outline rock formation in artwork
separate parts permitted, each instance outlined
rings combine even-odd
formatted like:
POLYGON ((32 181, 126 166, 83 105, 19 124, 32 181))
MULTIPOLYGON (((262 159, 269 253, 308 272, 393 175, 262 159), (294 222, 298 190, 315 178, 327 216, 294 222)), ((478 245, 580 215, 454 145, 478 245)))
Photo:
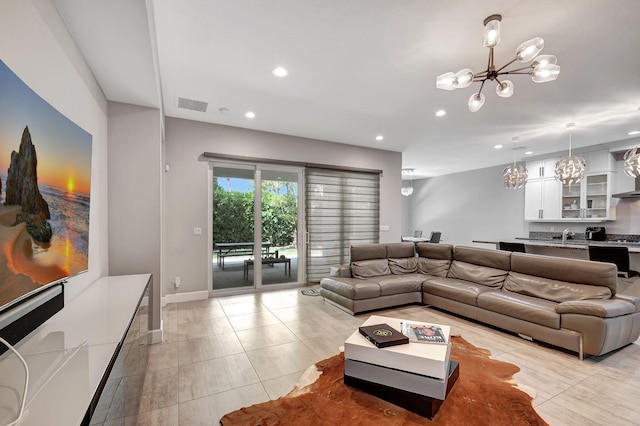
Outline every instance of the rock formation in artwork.
POLYGON ((19 152, 13 151, 7 177, 5 203, 7 205, 22 205, 22 212, 16 216, 16 224, 25 222, 27 230, 34 239, 43 242, 49 242, 52 235, 51 227, 47 220, 50 216, 49 206, 40 193, 37 183, 37 160, 36 149, 32 142, 28 126, 23 131, 19 152))

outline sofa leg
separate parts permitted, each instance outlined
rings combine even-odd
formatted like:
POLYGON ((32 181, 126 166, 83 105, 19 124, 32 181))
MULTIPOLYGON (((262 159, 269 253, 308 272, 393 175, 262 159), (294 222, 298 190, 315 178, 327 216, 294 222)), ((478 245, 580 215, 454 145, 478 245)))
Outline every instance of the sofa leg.
POLYGON ((579 346, 579 358, 582 362, 584 360, 583 343, 583 335, 580 335, 579 346))

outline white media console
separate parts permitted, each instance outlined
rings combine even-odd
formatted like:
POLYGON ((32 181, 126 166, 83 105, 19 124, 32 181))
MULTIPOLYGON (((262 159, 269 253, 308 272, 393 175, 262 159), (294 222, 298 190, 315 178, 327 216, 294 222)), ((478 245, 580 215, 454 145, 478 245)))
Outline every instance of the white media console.
MULTIPOLYGON (((21 425, 73 425, 102 423, 106 420, 108 409, 118 398, 113 394, 106 395, 111 387, 108 382, 124 377, 124 355, 137 351, 139 347, 146 349, 146 321, 139 320, 147 315, 138 315, 141 300, 152 280, 151 274, 105 277, 98 280, 15 346, 25 359, 30 369, 29 388, 27 394, 27 404, 21 425), (108 403, 102 405, 101 394, 108 403)), ((0 424, 7 424, 17 417, 23 392, 25 373, 21 363, 13 353, 7 352, 0 357, 0 424)))

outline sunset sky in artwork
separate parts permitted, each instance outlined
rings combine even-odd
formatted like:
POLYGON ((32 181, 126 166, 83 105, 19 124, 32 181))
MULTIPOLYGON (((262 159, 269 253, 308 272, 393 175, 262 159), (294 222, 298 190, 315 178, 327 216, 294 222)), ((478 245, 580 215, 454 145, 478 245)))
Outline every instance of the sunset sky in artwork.
POLYGON ((0 63, 0 175, 6 176, 10 162, 11 152, 19 150, 23 129, 28 126, 37 155, 38 163, 37 171, 38 183, 56 187, 69 192, 90 194, 92 136, 72 122, 41 98, 20 80, 1 60, 0 63))

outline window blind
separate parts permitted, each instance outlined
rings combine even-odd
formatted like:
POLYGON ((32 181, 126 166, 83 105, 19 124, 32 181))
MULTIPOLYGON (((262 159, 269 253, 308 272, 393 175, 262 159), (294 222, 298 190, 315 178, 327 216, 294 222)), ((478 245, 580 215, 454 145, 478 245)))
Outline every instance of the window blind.
POLYGON ((329 275, 331 267, 349 264, 350 244, 377 243, 379 239, 379 229, 380 179, 378 173, 355 172, 312 168, 306 168, 306 197, 307 243, 307 281, 315 284, 329 275))

